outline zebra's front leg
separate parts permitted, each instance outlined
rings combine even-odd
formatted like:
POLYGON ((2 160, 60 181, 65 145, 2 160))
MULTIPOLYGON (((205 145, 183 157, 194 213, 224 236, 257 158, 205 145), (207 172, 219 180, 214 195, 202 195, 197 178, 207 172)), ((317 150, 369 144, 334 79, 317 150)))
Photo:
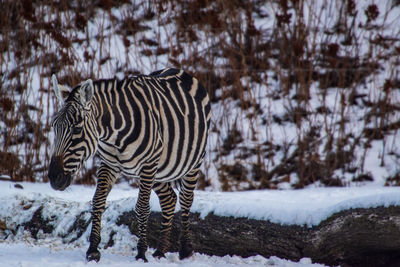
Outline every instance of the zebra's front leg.
POLYGON ((197 177, 198 171, 196 170, 190 173, 182 180, 180 193, 179 196, 179 200, 181 207, 181 221, 182 225, 180 241, 181 243, 181 247, 179 253, 180 259, 183 259, 189 257, 193 254, 194 250, 191 243, 189 221, 189 217, 190 209, 192 205, 194 195, 194 191, 197 181, 197 177))
POLYGON ((147 260, 145 254, 148 248, 147 241, 147 225, 148 219, 150 212, 150 196, 154 181, 154 173, 148 173, 142 170, 142 174, 140 177, 139 192, 138 199, 136 205, 136 217, 138 222, 139 240, 137 245, 137 249, 138 253, 135 259, 141 259, 147 263, 147 260))
POLYGON ((95 193, 93 198, 92 209, 92 227, 90 237, 89 239, 90 245, 86 253, 86 257, 87 261, 94 261, 98 262, 100 260, 101 254, 98 249, 98 246, 101 240, 101 218, 104 211, 107 197, 117 177, 117 173, 110 168, 104 165, 101 165, 97 172, 98 179, 95 193))

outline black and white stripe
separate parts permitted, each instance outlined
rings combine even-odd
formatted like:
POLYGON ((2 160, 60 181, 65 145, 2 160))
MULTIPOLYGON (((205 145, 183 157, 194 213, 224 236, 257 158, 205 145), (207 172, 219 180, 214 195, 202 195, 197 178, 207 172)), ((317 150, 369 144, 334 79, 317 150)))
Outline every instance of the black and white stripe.
POLYGON ((160 257, 168 250, 172 219, 174 212, 177 198, 171 183, 178 180, 180 184, 179 200, 182 210, 181 258, 191 255, 193 249, 190 243, 188 218, 199 169, 204 158, 211 112, 207 91, 196 79, 179 69, 167 69, 147 75, 140 75, 120 80, 115 79, 94 81, 89 80, 76 87, 70 92, 65 93, 65 88, 56 84, 56 79, 52 78, 57 97, 66 103, 56 115, 53 122, 55 137, 54 152, 49 171, 49 177, 53 188, 62 190, 69 185, 72 175, 77 172, 83 162, 97 151, 101 161, 97 174, 98 178, 97 187, 93 200, 92 229, 90 237, 90 246, 87 252, 87 260, 100 260, 100 254, 97 248, 100 241, 100 223, 107 196, 113 184, 120 174, 139 177, 139 194, 136 209, 139 231, 138 253, 136 257, 146 260, 145 253, 147 249, 146 232, 149 209, 150 190, 154 189, 160 200, 163 216, 160 243, 154 255, 160 257), (61 178, 69 182, 59 181, 61 178))

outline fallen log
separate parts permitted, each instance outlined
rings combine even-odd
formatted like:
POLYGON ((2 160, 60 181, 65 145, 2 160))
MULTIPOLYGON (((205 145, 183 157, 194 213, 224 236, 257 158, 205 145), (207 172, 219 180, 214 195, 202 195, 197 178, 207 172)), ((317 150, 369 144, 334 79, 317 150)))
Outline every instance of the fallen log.
MULTIPOLYGON (((400 266, 400 206, 353 209, 339 212, 314 227, 291 225, 281 225, 266 221, 243 218, 225 217, 210 214, 203 218, 197 212, 190 215, 193 245, 197 252, 216 256, 235 255, 245 257, 256 255, 261 255, 265 257, 275 256, 295 261, 308 256, 314 262, 330 265, 353 266, 400 266)), ((53 233, 65 242, 73 242, 82 236, 90 228, 90 210, 86 208, 77 215, 69 230, 63 234, 55 233, 58 214, 49 214, 43 215, 43 204, 38 208, 33 208, 31 220, 16 226, 8 233, 15 233, 20 226, 31 232, 32 238, 38 238, 38 233, 42 232, 48 234, 53 233)), ((149 220, 148 240, 150 247, 155 247, 158 241, 161 218, 161 212, 151 212, 149 220)), ((107 221, 120 226, 128 226, 131 233, 136 236, 137 230, 135 216, 133 211, 127 211, 120 214, 114 222, 107 221)), ((171 251, 178 251, 180 228, 179 211, 174 218, 171 240, 171 251)), ((109 239, 104 248, 113 246, 115 232, 111 232, 109 239)), ((4 231, 7 227, 0 215, 0 231, 4 231)), ((30 209, 31 206, 22 208, 30 209)))
MULTIPOLYGON (((340 212, 336 214, 314 227, 275 224, 270 222, 244 218, 222 217, 211 214, 202 219, 195 213, 190 216, 193 244, 196 251, 210 255, 238 255, 244 257, 255 255, 261 255, 266 257, 275 256, 297 261, 304 257, 309 257, 315 262, 331 265, 352 266, 400 266, 400 207, 379 207, 364 209, 354 209, 340 212)), ((152 213, 149 222, 149 243, 152 247, 157 244, 157 231, 160 227, 161 213, 152 213)), ((135 221, 133 212, 121 214, 118 220, 119 224, 129 225, 132 233, 136 233, 135 221)), ((172 251, 178 251, 179 229, 179 212, 176 217, 172 233, 172 251)))

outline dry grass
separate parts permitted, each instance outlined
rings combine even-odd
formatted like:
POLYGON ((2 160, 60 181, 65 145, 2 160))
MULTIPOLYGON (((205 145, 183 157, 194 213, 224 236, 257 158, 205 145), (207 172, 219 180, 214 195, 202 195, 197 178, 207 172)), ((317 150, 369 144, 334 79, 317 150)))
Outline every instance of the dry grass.
MULTIPOLYGON (((398 61, 392 59, 399 57, 398 32, 393 36, 382 35, 385 25, 376 23, 377 18, 385 12, 370 4, 364 11, 353 1, 322 1, 326 7, 336 9, 334 18, 322 17, 316 4, 309 6, 308 1, 222 1, 152 1, 148 3, 104 0, 91 3, 76 1, 43 2, 6 0, 1 10, 0 61, 2 66, 0 80, 0 118, 1 132, 0 174, 6 174, 16 181, 47 181, 46 170, 50 158, 49 144, 51 112, 56 107, 55 100, 49 90, 49 77, 56 72, 60 81, 71 86, 88 77, 98 78, 152 71, 166 64, 186 69, 195 76, 208 88, 212 102, 224 111, 220 116, 214 116, 212 126, 213 145, 209 150, 204 170, 215 169, 217 173, 207 172, 202 176, 200 187, 210 186, 212 176, 217 174, 222 190, 260 188, 277 188, 281 182, 291 182, 297 189, 318 181, 326 185, 346 185, 347 181, 337 173, 351 173, 357 181, 370 179, 364 168, 364 160, 373 141, 382 140, 383 154, 399 158, 396 142, 388 144, 386 136, 397 134, 400 124, 393 116, 400 108, 396 102, 397 92, 400 86, 398 75, 398 61), (123 41, 126 62, 116 63, 111 52, 113 36, 123 41), (288 126, 295 131, 295 139, 281 140, 271 128, 288 126), (265 104, 282 103, 285 113, 280 115, 265 104), (364 127, 360 130, 353 129, 355 110, 362 113, 357 115, 364 127), (94 38, 99 47, 93 47, 90 24, 96 26, 98 32, 94 38), (270 28, 257 25, 256 20, 275 21, 270 28), (365 52, 359 35, 367 36, 368 47, 365 52), (354 21, 362 16, 366 17, 365 25, 357 25, 354 21), (116 9, 124 10, 119 18, 113 14, 116 9), (228 114, 234 111, 240 115, 235 120, 228 114), (389 71, 388 75, 381 76, 382 68, 389 71), (372 83, 375 91, 364 90, 372 83), (153 31, 152 38, 145 34, 153 31)), ((81 183, 93 183, 93 171, 91 167, 82 174, 81 183)), ((388 178, 388 184, 399 184, 397 174, 388 178)), ((382 166, 386 159, 382 156, 382 166)))

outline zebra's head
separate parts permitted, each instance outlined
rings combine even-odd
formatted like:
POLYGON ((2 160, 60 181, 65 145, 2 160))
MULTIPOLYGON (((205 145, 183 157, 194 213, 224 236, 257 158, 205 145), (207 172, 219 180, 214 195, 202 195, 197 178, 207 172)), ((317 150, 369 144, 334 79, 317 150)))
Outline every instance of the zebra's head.
POLYGON ((54 74, 52 77, 53 87, 58 100, 62 105, 61 109, 53 116, 52 126, 54 133, 54 145, 48 175, 50 182, 52 188, 56 190, 65 190, 71 183, 73 176, 78 172, 85 160, 94 154, 97 148, 98 138, 97 126, 95 116, 92 110, 92 103, 94 92, 94 88, 92 80, 88 80, 80 84, 70 91, 65 86, 59 85, 54 74))

